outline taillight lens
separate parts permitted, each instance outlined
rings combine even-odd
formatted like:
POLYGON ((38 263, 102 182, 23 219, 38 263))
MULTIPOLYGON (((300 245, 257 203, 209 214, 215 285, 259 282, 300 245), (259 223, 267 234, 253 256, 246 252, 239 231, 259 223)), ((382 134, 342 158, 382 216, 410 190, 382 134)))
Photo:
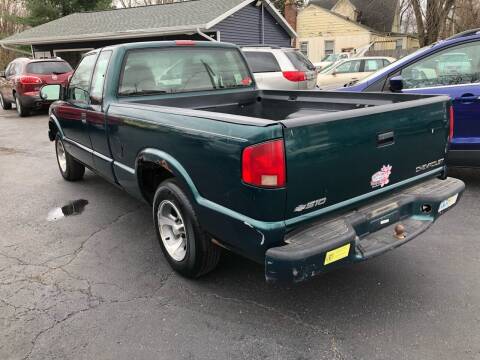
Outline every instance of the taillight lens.
POLYGON ((286 79, 290 81, 295 82, 305 81, 306 79, 306 73, 302 71, 285 71, 284 70, 283 75, 286 79))
POLYGON ((244 149, 242 156, 242 180, 246 183, 254 186, 270 188, 280 188, 286 186, 286 170, 284 144, 284 140, 274 140, 250 146, 244 149))
POLYGON ((454 108, 452 105, 450 108, 450 121, 449 126, 450 124, 449 133, 449 140, 451 141, 453 139, 454 133, 454 108))
POLYGON ((39 78, 35 76, 21 76, 19 79, 20 84, 25 85, 38 84, 42 84, 42 80, 39 78))

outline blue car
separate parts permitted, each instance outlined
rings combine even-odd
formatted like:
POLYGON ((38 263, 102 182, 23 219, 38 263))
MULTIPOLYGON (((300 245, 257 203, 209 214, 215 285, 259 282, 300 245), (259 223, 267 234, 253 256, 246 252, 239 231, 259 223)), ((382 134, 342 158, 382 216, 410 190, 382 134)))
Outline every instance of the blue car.
POLYGON ((447 161, 451 166, 480 167, 480 29, 476 29, 465 32, 423 48, 395 62, 365 79, 351 86, 340 89, 338 91, 365 92, 397 92, 423 94, 445 94, 451 96, 454 107, 454 125, 450 148, 447 161))

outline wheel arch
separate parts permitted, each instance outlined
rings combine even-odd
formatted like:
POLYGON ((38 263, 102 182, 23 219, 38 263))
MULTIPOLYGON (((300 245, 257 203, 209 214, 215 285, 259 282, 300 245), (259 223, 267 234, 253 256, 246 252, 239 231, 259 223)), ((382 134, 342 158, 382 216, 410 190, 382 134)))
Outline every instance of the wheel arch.
POLYGON ((50 141, 54 141, 57 133, 60 133, 60 135, 62 139, 64 138, 64 134, 61 127, 59 122, 55 115, 51 114, 50 113, 49 120, 49 131, 48 133, 50 141))
POLYGON ((135 164, 135 171, 137 175, 138 186, 144 199, 151 204, 153 203, 153 197, 159 184, 165 180, 172 178, 176 180, 186 192, 188 197, 196 204, 199 193, 193 181, 186 170, 179 161, 169 154, 160 150, 152 148, 146 148, 138 154, 135 164))

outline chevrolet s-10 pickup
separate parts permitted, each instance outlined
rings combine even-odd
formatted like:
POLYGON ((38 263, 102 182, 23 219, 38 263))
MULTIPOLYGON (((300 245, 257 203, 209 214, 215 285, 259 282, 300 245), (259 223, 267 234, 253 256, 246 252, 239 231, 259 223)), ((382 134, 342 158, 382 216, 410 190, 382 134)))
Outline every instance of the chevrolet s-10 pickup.
POLYGON ((434 221, 457 203, 465 187, 462 181, 447 177, 445 159, 452 122, 450 97, 421 95, 259 90, 242 53, 236 46, 224 43, 181 41, 135 43, 111 46, 89 52, 84 56, 65 89, 60 85, 47 85, 40 90, 43 99, 54 100, 49 112, 49 139, 54 141, 59 170, 67 181, 81 180, 87 168, 152 206, 154 223, 160 246, 173 269, 185 276, 194 278, 207 273, 217 265, 222 247, 264 264, 266 281, 299 282, 347 264, 363 261, 404 244, 428 229, 434 221))

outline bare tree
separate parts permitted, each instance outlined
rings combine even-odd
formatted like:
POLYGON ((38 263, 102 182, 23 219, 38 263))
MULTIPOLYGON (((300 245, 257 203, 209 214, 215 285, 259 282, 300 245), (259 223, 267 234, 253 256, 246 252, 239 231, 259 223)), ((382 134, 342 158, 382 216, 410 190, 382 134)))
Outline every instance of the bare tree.
MULTIPOLYGON (((0 38, 4 38, 22 30, 24 26, 18 22, 18 17, 25 15, 25 10, 23 1, 19 0, 0 0, 0 38)), ((14 58, 18 56, 18 53, 11 51, 6 50, 2 48, 0 51, 0 69, 4 69, 7 64, 14 58)))
POLYGON ((454 13, 451 20, 453 28, 453 32, 460 32, 465 31, 471 29, 480 28, 480 2, 477 0, 457 0, 454 13))
POLYGON ((437 41, 447 21, 447 19, 453 10, 456 0, 410 0, 411 7, 415 16, 417 32, 420 44, 420 46, 425 46, 437 41))

